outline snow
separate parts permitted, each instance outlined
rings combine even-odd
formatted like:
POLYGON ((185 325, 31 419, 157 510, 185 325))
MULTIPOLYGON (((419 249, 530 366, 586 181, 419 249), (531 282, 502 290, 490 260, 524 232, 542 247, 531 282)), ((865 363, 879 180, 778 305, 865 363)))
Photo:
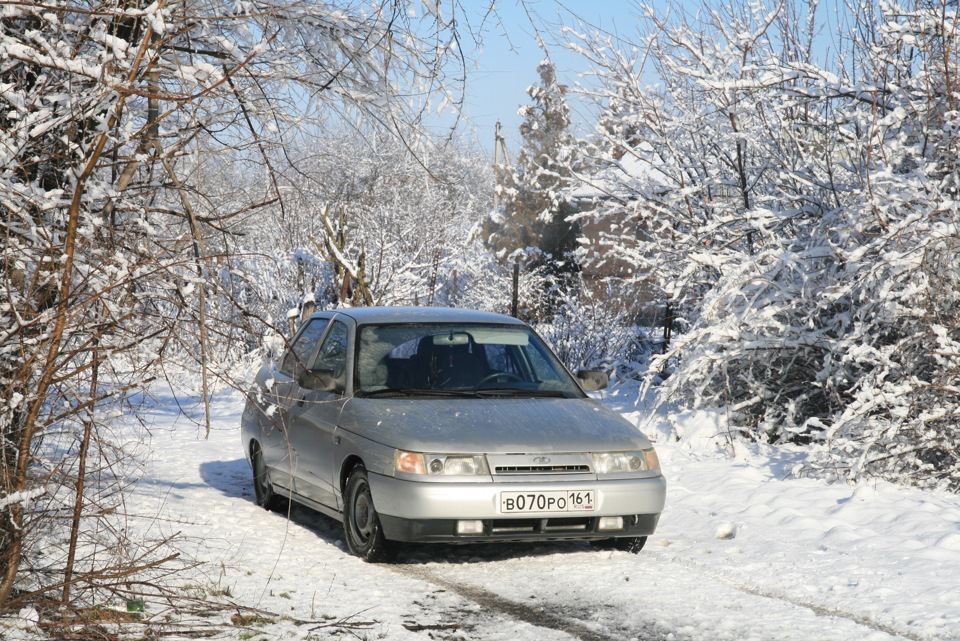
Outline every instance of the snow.
POLYGON ((47 488, 42 487, 31 490, 18 492, 15 492, 6 496, 0 497, 0 509, 19 503, 27 504, 32 500, 41 496, 47 493, 47 488))
MULTIPOLYGON (((346 635, 394 640, 473 639, 516 641, 624 639, 830 641, 953 640, 960 637, 960 496, 901 487, 885 483, 833 484, 789 475, 803 456, 801 452, 739 443, 731 456, 718 437, 724 422, 708 412, 680 412, 651 429, 669 485, 667 505, 658 530, 639 554, 599 550, 578 542, 526 545, 422 546, 406 548, 395 565, 369 565, 346 553, 339 524, 310 510, 294 507, 290 518, 260 509, 253 502, 249 468, 239 445, 238 428, 243 400, 239 392, 222 392, 213 397, 213 428, 207 440, 195 421, 203 411, 162 399, 148 412, 150 457, 142 477, 125 502, 147 537, 180 532, 179 551, 202 564, 179 577, 184 593, 195 591, 236 606, 222 615, 226 631, 216 638, 322 639, 337 636, 337 625, 356 625, 346 635), (255 611, 267 622, 230 624, 230 615, 255 611), (680 431, 690 440, 675 441, 680 431)), ((32 639, 31 610, 0 623, 0 637, 32 639)), ((628 395, 610 395, 605 402, 634 422, 648 421, 647 411, 628 395)), ((146 616, 166 614, 162 604, 147 602, 146 616)))
POLYGON ((718 526, 715 533, 715 538, 722 540, 732 539, 736 537, 737 529, 736 524, 729 521, 724 521, 718 526))

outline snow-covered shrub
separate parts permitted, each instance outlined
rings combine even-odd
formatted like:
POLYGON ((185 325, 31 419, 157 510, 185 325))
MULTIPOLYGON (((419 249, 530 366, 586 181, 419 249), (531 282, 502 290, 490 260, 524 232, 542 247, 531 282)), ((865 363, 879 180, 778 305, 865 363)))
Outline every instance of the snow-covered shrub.
POLYGON ((920 171, 884 179, 879 175, 874 182, 878 200, 870 211, 849 209, 861 221, 866 215, 880 215, 884 220, 881 232, 863 236, 864 241, 847 250, 848 261, 830 297, 846 304, 845 331, 837 337, 833 351, 824 361, 823 384, 842 393, 843 405, 829 417, 823 439, 842 460, 850 476, 873 474, 913 481, 920 484, 960 489, 960 467, 957 454, 960 446, 960 388, 957 383, 960 366, 960 307, 957 302, 960 237, 956 207, 944 201, 953 201, 939 190, 943 183, 920 171))
MULTIPOLYGON (((377 129, 360 136, 349 132, 333 133, 324 147, 294 160, 296 171, 289 186, 287 225, 296 227, 296 244, 284 243, 285 247, 304 249, 332 267, 334 273, 327 291, 317 295, 332 304, 398 305, 438 305, 447 291, 451 300, 461 296, 465 288, 460 283, 461 274, 469 281, 461 263, 463 251, 469 251, 471 233, 489 207, 491 172, 486 162, 452 142, 442 147, 422 139, 414 149, 412 141, 397 141, 387 130, 377 129)), ((275 239, 277 216, 251 223, 260 238, 275 239)))
POLYGON ((704 297, 698 320, 690 330, 676 338, 668 351, 654 360, 654 367, 662 370, 672 358, 676 366, 664 390, 671 390, 696 407, 727 407, 736 414, 736 424, 754 437, 774 441, 807 437, 808 419, 823 415, 836 406, 829 389, 815 383, 826 355, 831 349, 830 317, 821 308, 816 294, 828 279, 832 260, 812 253, 799 254, 768 250, 729 270, 704 297))
MULTIPOLYGON (((443 307, 456 307, 504 313, 509 313, 511 304, 512 275, 494 256, 479 239, 476 233, 471 233, 455 251, 451 250, 438 265, 435 294, 433 304, 443 307)), ((528 278, 521 276, 520 283, 521 297, 529 290, 528 278)))
POLYGON ((617 378, 635 376, 644 369, 653 344, 649 339, 649 330, 636 325, 624 307, 608 299, 596 300, 561 292, 556 297, 560 304, 548 322, 535 323, 535 329, 553 349, 557 355, 574 374, 581 369, 602 369, 617 378))
POLYGON ((871 473, 918 484, 959 489, 960 413, 960 308, 958 304, 958 208, 957 79, 956 5, 934 6, 921 2, 854 6, 853 21, 872 28, 852 31, 835 60, 816 60, 816 14, 801 15, 793 5, 759 2, 746 7, 704 8, 695 20, 683 15, 671 23, 650 12, 651 34, 642 51, 660 72, 662 86, 644 87, 638 68, 639 50, 624 55, 601 36, 580 36, 581 47, 604 73, 604 111, 593 142, 598 170, 585 178, 604 188, 592 215, 606 224, 605 255, 615 253, 655 295, 691 305, 690 328, 651 363, 651 374, 671 370, 660 396, 696 408, 725 408, 739 433, 749 439, 810 444, 818 454, 813 466, 853 478, 871 473))

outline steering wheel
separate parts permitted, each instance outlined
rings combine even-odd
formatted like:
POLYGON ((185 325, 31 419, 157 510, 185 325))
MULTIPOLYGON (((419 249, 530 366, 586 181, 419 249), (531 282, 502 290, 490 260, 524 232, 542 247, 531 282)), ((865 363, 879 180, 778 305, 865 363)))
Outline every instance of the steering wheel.
POLYGON ((506 372, 498 371, 499 372, 494 372, 484 377, 476 384, 474 389, 480 389, 485 384, 491 381, 503 378, 503 382, 511 381, 520 382, 524 380, 521 376, 510 372, 506 372))

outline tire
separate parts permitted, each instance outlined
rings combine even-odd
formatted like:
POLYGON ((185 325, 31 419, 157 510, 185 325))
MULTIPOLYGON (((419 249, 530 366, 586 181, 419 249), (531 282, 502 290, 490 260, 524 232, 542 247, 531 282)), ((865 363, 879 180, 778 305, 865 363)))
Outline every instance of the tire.
POLYGON ((397 543, 386 539, 383 534, 381 524, 374 505, 366 470, 362 464, 358 464, 351 470, 345 486, 344 529, 347 546, 350 552, 368 562, 374 563, 389 562, 395 558, 397 550, 397 543))
POLYGON ((618 550, 630 552, 635 554, 640 552, 643 548, 647 540, 646 536, 638 537, 624 537, 596 540, 589 542, 596 548, 610 550, 618 550))
POLYGON ((259 445, 255 444, 252 449, 252 468, 255 499, 256 504, 269 511, 278 512, 284 511, 287 506, 287 501, 284 497, 277 495, 274 491, 269 479, 268 471, 264 462, 259 445))

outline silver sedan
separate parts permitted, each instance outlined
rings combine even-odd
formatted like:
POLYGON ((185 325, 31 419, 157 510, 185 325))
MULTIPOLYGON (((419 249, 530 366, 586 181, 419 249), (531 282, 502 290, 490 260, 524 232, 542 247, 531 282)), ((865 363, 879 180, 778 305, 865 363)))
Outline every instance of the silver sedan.
POLYGON ((637 428, 583 393, 605 387, 609 379, 600 371, 582 371, 574 378, 530 327, 512 317, 457 309, 405 308, 358 308, 314 314, 302 324, 281 359, 263 365, 248 395, 241 428, 242 445, 252 469, 256 501, 276 511, 292 500, 342 521, 349 551, 369 561, 391 561, 400 542, 468 542, 580 539, 615 548, 637 551, 654 531, 664 505, 665 483, 654 447, 637 428))

